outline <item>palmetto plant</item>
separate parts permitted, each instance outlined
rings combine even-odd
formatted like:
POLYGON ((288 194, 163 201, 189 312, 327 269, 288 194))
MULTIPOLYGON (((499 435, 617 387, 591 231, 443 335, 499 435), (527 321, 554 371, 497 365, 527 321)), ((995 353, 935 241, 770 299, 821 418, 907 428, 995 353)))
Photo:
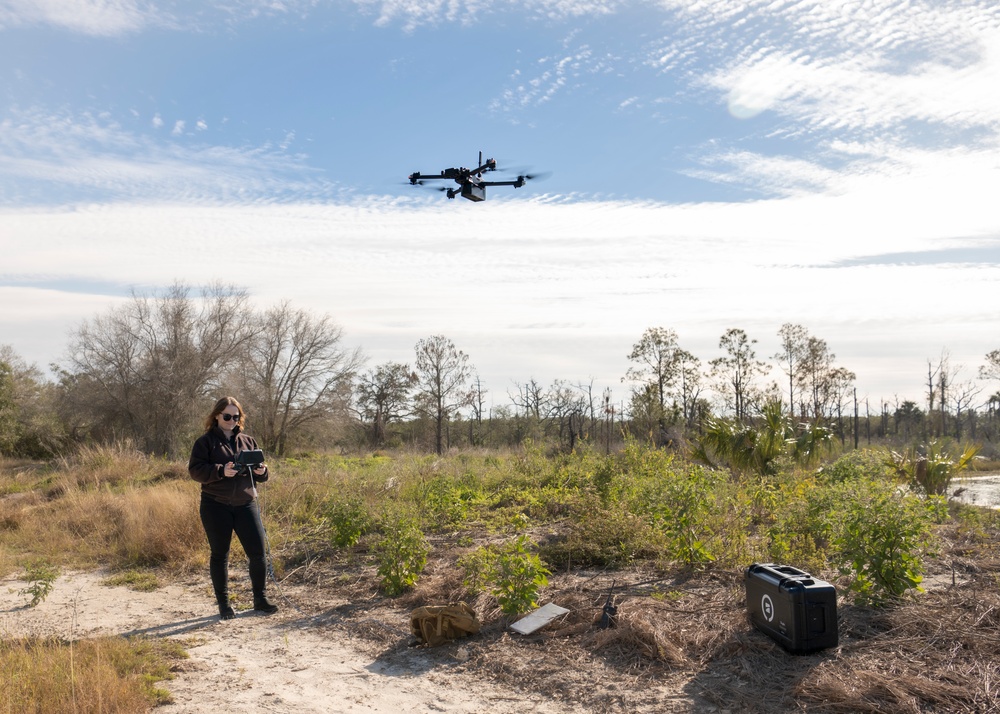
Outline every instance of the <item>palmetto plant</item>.
POLYGON ((693 455, 711 465, 716 458, 739 472, 770 475, 776 472, 779 458, 785 456, 800 464, 810 464, 833 437, 830 430, 818 424, 796 424, 790 415, 784 413, 780 402, 771 401, 764 406, 756 424, 721 418, 712 418, 706 421, 703 435, 693 455))
POLYGON ((949 444, 938 440, 931 440, 925 445, 914 446, 902 453, 888 450, 887 461, 896 471, 913 485, 921 489, 928 495, 945 495, 953 478, 968 467, 981 449, 981 445, 966 445, 957 457, 949 453, 949 444))

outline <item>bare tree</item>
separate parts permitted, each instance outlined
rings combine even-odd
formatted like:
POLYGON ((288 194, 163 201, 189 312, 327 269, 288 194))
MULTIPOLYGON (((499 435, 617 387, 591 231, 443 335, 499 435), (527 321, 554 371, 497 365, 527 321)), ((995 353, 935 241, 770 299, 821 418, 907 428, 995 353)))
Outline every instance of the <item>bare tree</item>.
POLYGON ((373 448, 385 444, 388 425, 409 415, 412 409, 411 393, 417 381, 417 377, 407 364, 388 362, 363 373, 357 380, 355 397, 361 419, 368 424, 369 440, 373 448))
POLYGON ((975 412, 971 409, 975 399, 982 392, 982 388, 970 380, 958 382, 952 382, 950 394, 951 403, 955 412, 955 437, 961 439, 963 435, 963 414, 974 419, 975 412))
POLYGON ((469 441, 471 446, 479 446, 482 439, 483 425, 483 418, 486 407, 486 396, 487 392, 478 373, 472 377, 472 384, 470 404, 472 411, 472 415, 470 421, 470 437, 469 441))
POLYGON ((582 395, 567 381, 556 379, 549 390, 548 407, 545 416, 547 422, 554 426, 557 431, 560 442, 567 439, 570 449, 574 447, 586 405, 582 395))
POLYGON ((173 453, 178 449, 178 437, 189 428, 200 401, 209 393, 249 336, 246 292, 236 287, 217 284, 203 288, 199 298, 192 298, 187 286, 176 284, 160 297, 133 294, 130 300, 89 322, 85 321, 71 337, 69 352, 70 369, 64 373, 64 386, 81 389, 77 406, 113 433, 133 437, 154 453, 173 453))
POLYGON ((598 413, 597 398, 594 392, 594 381, 592 377, 589 383, 577 382, 575 386, 580 393, 584 411, 584 422, 581 426, 581 436, 586 436, 588 431, 588 424, 591 429, 597 423, 598 417, 598 413))
POLYGON ((332 420, 347 411, 351 382, 362 362, 361 351, 344 346, 342 328, 334 323, 329 315, 316 316, 283 302, 253 317, 253 338, 247 342, 238 371, 238 382, 247 404, 251 405, 255 436, 264 448, 279 454, 285 453, 290 437, 312 422, 332 420))
POLYGON ((986 361, 985 365, 980 366, 979 371, 980 379, 1000 380, 1000 349, 989 352, 985 357, 986 361))
POLYGON ((442 454, 444 450, 444 427, 446 422, 458 409, 469 404, 471 400, 468 382, 472 374, 468 356, 456 347, 452 341, 441 334, 418 341, 415 347, 418 384, 417 404, 419 409, 435 422, 435 444, 437 453, 442 454))
POLYGON ((540 421, 546 409, 549 396, 545 389, 534 377, 524 384, 515 383, 516 394, 507 393, 514 406, 521 410, 526 418, 540 421))
POLYGON ((838 434, 843 444, 845 436, 843 421, 843 412, 848 403, 854 396, 853 388, 856 377, 855 373, 842 367, 838 367, 830 370, 826 381, 829 386, 829 394, 826 400, 832 405, 836 415, 838 427, 838 434))

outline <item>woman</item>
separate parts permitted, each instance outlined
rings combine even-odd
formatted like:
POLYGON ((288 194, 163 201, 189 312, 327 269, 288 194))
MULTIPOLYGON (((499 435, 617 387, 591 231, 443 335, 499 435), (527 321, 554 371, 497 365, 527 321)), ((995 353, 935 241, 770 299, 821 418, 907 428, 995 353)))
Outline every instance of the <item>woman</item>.
POLYGON ((266 598, 266 576, 265 537, 256 497, 255 481, 265 482, 269 476, 266 463, 255 467, 252 476, 244 469, 239 469, 234 463, 239 452, 258 448, 255 439, 242 432, 246 414, 234 397, 223 397, 215 405, 205 422, 205 433, 194 443, 189 463, 189 472, 192 478, 202 484, 200 514, 210 547, 210 575, 222 620, 234 619, 235 613, 229 603, 228 584, 228 561, 232 534, 235 532, 249 560, 249 573, 253 592, 254 610, 269 614, 279 609, 266 598))

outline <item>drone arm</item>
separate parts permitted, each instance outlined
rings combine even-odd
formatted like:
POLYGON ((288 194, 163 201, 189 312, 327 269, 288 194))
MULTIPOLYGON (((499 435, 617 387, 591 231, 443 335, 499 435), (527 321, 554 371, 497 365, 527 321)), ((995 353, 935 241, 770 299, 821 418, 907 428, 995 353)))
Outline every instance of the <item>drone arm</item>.
POLYGON ((496 171, 496 160, 491 158, 484 163, 480 166, 470 172, 474 174, 479 174, 485 171, 496 171))
POLYGON ((483 181, 478 185, 485 186, 512 186, 516 188, 523 186, 525 182, 525 177, 519 177, 515 180, 503 181, 483 181))
POLYGON ((472 172, 464 168, 449 168, 442 171, 438 174, 423 174, 418 171, 408 176, 409 181, 411 185, 415 185, 422 181, 429 180, 452 180, 461 183, 467 179, 472 172))
POLYGON ((415 172, 407 177, 411 184, 415 185, 420 182, 426 180, 440 180, 450 178, 449 176, 445 176, 443 173, 439 175, 433 174, 423 174, 419 172, 415 172))

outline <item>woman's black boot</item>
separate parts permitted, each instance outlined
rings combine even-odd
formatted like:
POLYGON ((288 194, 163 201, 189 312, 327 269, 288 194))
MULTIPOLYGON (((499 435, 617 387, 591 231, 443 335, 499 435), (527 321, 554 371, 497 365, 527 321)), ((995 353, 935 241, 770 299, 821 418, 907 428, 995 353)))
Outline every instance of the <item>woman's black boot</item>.
POLYGON ((278 611, 278 606, 270 602, 267 597, 263 592, 258 593, 254 592, 254 610, 267 614, 272 614, 278 611))
POLYGON ((233 609, 229 604, 228 593, 221 593, 216 593, 221 620, 230 620, 235 618, 235 613, 233 609))

